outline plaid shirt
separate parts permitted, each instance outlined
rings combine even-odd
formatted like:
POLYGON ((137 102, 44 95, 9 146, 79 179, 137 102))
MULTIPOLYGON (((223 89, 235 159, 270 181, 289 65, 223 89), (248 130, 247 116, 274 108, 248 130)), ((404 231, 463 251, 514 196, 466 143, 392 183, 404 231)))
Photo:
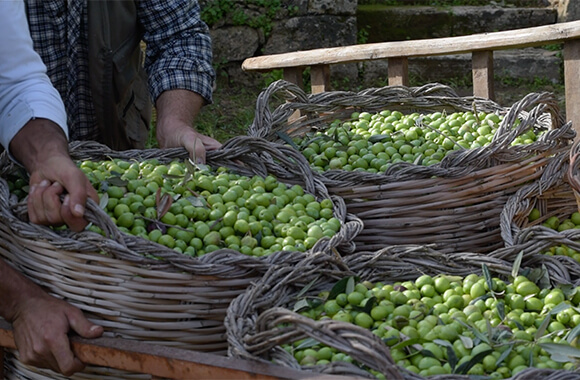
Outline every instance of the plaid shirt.
MULTIPOLYGON (((212 65, 212 51, 208 28, 201 20, 198 1, 182 0, 137 0, 137 16, 145 31, 143 39, 147 46, 145 64, 145 69, 149 75, 148 83, 151 97, 154 102, 163 91, 173 89, 187 89, 203 95, 207 102, 212 102, 212 87, 215 75, 212 65)), ((87 0, 26 0, 28 21, 35 49, 40 55, 47 67, 48 74, 53 84, 61 94, 67 110, 70 140, 99 140, 99 132, 95 120, 89 82, 88 59, 87 0)))

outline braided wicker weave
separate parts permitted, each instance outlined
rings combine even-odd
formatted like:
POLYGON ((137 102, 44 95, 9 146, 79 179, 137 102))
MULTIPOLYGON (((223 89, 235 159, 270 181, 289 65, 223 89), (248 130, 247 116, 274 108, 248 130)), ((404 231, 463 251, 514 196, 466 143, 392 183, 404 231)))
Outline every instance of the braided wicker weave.
POLYGON ((459 111, 495 112, 505 116, 491 144, 481 148, 456 151, 436 165, 426 166, 404 163, 393 164, 385 173, 371 173, 359 171, 330 170, 323 173, 323 180, 331 194, 339 195, 345 200, 348 211, 362 219, 366 228, 354 239, 358 250, 379 250, 387 245, 406 244, 437 244, 437 249, 444 252, 468 251, 486 253, 502 246, 499 216, 508 197, 516 192, 518 188, 537 179, 555 154, 568 151, 570 141, 575 135, 570 123, 564 123, 554 96, 548 93, 530 94, 509 108, 504 108, 489 100, 473 97, 459 97, 450 87, 434 84, 413 88, 394 86, 368 89, 357 93, 338 91, 307 95, 298 87, 288 82, 278 81, 262 92, 257 101, 255 118, 248 135, 263 137, 271 141, 284 142, 283 136, 300 137, 313 130, 326 128, 332 120, 347 120, 354 111, 376 112, 384 109, 423 113, 445 110, 449 113, 459 111), (546 132, 535 143, 524 145, 510 145, 517 136, 532 128, 537 132, 546 132), (276 100, 285 102, 276 107, 276 100))
MULTIPOLYGON (((539 179, 522 187, 508 199, 501 215, 501 224, 502 238, 507 246, 518 246, 525 252, 531 251, 546 252, 551 248, 564 245, 580 253, 580 229, 575 228, 558 231, 543 225, 550 217, 557 217, 561 220, 568 218, 575 212, 580 210, 577 194, 580 188, 578 180, 578 171, 580 163, 577 159, 580 151, 580 146, 578 141, 571 146, 569 152, 557 155, 539 179), (540 217, 530 222, 528 217, 533 208, 540 210, 540 217)), ((571 257, 563 255, 555 255, 554 258, 561 261, 570 268, 579 268, 580 264, 571 257)), ((503 250, 492 253, 495 257, 502 258, 503 250)))
MULTIPOLYGON (((336 217, 342 222, 339 232, 331 238, 323 238, 308 252, 277 252, 265 257, 252 257, 227 249, 221 249, 196 258, 181 254, 169 248, 142 238, 121 232, 103 210, 94 202, 88 202, 88 219, 107 233, 107 237, 87 230, 76 234, 67 230, 60 231, 26 222, 26 204, 16 203, 9 191, 6 181, 0 177, 0 256, 34 281, 45 287, 54 296, 62 298, 81 309, 91 320, 105 327, 105 336, 131 339, 224 355, 228 349, 223 322, 230 301, 244 291, 247 286, 256 281, 272 266, 292 266, 313 252, 353 252, 352 238, 362 229, 362 221, 346 212, 344 202, 336 196, 332 197, 336 217)), ((305 160, 290 149, 257 138, 239 137, 226 142, 222 149, 207 153, 207 163, 213 167, 224 166, 244 175, 274 175, 282 182, 299 184, 319 199, 329 198, 325 186, 313 176, 305 160), (266 152, 270 159, 264 159, 266 152)), ((100 160, 114 158, 142 160, 154 157, 164 162, 187 156, 184 149, 159 150, 155 149, 117 152, 95 143, 72 143, 70 147, 71 157, 76 160, 100 160)), ((7 156, 3 156, 3 174, 9 173, 13 165, 7 156)), ((88 368, 81 376, 89 376, 95 369, 88 368)), ((46 378, 53 378, 54 374, 48 370, 46 378)))
MULTIPOLYGON (((475 253, 443 253, 428 246, 389 246, 375 252, 361 252, 346 257, 340 263, 327 255, 313 255, 293 267, 270 268, 261 281, 251 286, 231 303, 225 321, 228 332, 229 352, 231 356, 257 361, 273 362, 282 366, 323 373, 374 378, 370 373, 348 363, 334 362, 324 365, 300 366, 294 356, 282 348, 283 344, 291 343, 304 338, 311 338, 351 356, 355 361, 381 373, 388 379, 425 379, 425 377, 410 372, 395 365, 388 348, 375 334, 354 324, 329 319, 316 321, 292 311, 292 305, 302 296, 316 296, 323 290, 329 291, 337 280, 354 274, 364 281, 390 283, 415 279, 423 274, 444 274, 464 276, 473 273, 481 274, 484 263, 490 272, 504 278, 511 274, 513 261, 520 250, 516 247, 502 248, 505 260, 475 253), (348 267, 347 271, 341 268, 342 262, 348 267)), ((522 267, 546 266, 553 284, 577 284, 579 271, 571 272, 563 263, 550 257, 531 252, 523 258, 522 267)), ((515 375, 512 379, 579 379, 580 375, 561 370, 557 371, 531 368, 515 375)), ((433 375, 428 379, 471 379, 465 375, 433 375)))

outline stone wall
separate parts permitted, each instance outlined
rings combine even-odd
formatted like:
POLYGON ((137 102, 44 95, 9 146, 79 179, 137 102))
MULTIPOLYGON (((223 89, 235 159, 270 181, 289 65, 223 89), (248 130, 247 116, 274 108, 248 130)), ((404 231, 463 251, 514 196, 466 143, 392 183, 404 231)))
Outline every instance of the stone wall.
POLYGON ((566 22, 571 21, 580 20, 580 2, 577 0, 550 0, 553 7, 558 10, 558 16, 559 22, 566 22))
MULTIPOLYGON (((236 84, 259 85, 262 76, 241 71, 241 63, 247 58, 256 56, 327 47, 343 46, 356 44, 356 20, 357 0, 280 0, 281 6, 271 18, 266 28, 255 28, 237 23, 233 14, 242 12, 250 16, 267 14, 268 10, 257 6, 255 1, 233 0, 234 7, 223 19, 210 27, 214 50, 214 63, 218 70, 218 85, 236 84)), ((199 1, 202 7, 216 0, 199 1)))
MULTIPOLYGON (((319 48, 352 45, 357 43, 357 36, 360 32, 360 13, 359 4, 370 2, 361 0, 280 0, 273 14, 268 15, 267 27, 256 28, 240 21, 240 14, 249 19, 265 15, 273 9, 271 5, 276 4, 276 0, 200 0, 200 5, 204 8, 220 2, 230 4, 230 10, 210 27, 214 48, 214 62, 218 75, 218 86, 261 86, 263 82, 263 75, 255 73, 242 72, 241 65, 246 58, 264 55, 319 48), (269 9, 258 5, 270 3, 269 9)), ((368 72, 370 79, 375 80, 375 75, 383 76, 386 71, 386 62, 377 62, 374 68, 362 64, 336 65, 331 66, 331 79, 365 82, 364 72, 368 72)), ((552 11, 557 10, 557 16, 547 21, 541 21, 540 24, 575 20, 580 19, 580 0, 524 0, 528 6, 532 2, 535 7, 544 5, 552 11)), ((484 23, 493 30, 513 29, 514 19, 535 22, 532 17, 542 12, 528 12, 526 18, 521 15, 512 16, 514 3, 509 5, 501 17, 496 15, 484 23), (492 22, 501 22, 508 24, 503 26, 492 22)), ((462 13, 455 11, 456 18, 462 13)), ((373 0, 375 4, 381 0, 373 0)), ((433 71, 427 68, 426 72, 433 71)), ((513 2, 520 0, 509 0, 513 2)), ((472 26, 477 23, 468 24, 472 26)))

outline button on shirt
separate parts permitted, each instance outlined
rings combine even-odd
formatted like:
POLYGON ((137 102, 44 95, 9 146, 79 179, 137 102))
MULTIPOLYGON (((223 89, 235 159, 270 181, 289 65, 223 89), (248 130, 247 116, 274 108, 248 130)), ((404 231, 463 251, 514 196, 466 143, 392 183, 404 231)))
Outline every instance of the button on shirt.
MULTIPOLYGON (((137 6, 137 17, 144 30, 143 39, 147 46, 146 50, 145 69, 149 76, 148 82, 150 94, 153 101, 164 91, 174 89, 187 89, 200 94, 209 103, 212 99, 212 87, 215 76, 212 65, 211 41, 207 25, 201 21, 198 1, 186 0, 141 0, 134 2, 137 6)), ((26 0, 28 20, 34 47, 39 53, 47 67, 50 79, 61 94, 67 109, 71 140, 98 140, 98 128, 95 123, 88 73, 87 0, 26 0)))
POLYGON ((55 90, 46 74, 46 68, 38 54, 34 51, 32 41, 28 29, 24 5, 22 1, 0 1, 0 144, 7 150, 11 140, 29 120, 36 118, 46 118, 58 124, 68 136, 68 131, 66 125, 66 113, 59 93, 55 90))

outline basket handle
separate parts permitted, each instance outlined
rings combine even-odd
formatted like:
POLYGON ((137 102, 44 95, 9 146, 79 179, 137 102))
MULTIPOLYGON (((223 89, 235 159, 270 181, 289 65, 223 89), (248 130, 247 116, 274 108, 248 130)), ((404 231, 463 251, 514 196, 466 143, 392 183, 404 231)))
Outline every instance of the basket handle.
POLYGON ((382 373, 389 379, 404 379, 392 357, 389 350, 379 337, 368 330, 351 323, 329 319, 317 321, 281 307, 276 307, 264 311, 256 320, 258 344, 263 341, 261 334, 269 335, 276 334, 282 337, 299 339, 306 336, 315 339, 321 343, 334 348, 351 356, 354 360, 382 373), (289 334, 290 329, 286 328, 277 331, 281 325, 291 325, 297 330, 289 334), (284 330, 288 330, 285 335, 284 330))

